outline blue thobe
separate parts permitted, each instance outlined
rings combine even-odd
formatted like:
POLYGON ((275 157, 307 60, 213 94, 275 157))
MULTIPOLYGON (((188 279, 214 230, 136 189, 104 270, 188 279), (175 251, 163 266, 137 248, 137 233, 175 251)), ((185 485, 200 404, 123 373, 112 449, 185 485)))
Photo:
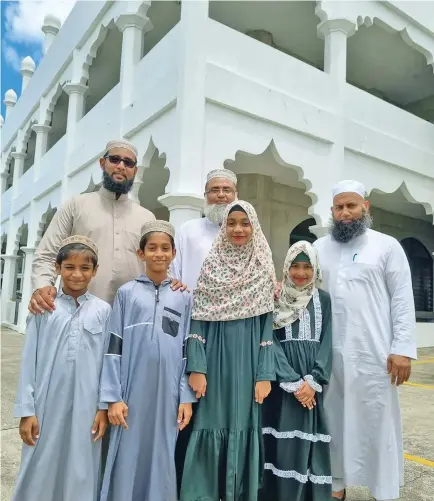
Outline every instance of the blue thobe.
POLYGON ((189 332, 192 302, 189 292, 172 291, 169 279, 156 286, 146 275, 122 286, 116 294, 110 326, 110 337, 104 361, 101 382, 101 402, 108 403, 123 401, 128 405, 127 430, 117 425, 111 429, 110 442, 100 501, 177 501, 174 453, 178 429, 177 416, 179 404, 196 401, 195 397, 188 385, 183 354, 184 341, 189 332))
POLYGON ((104 351, 104 345, 111 309, 107 303, 87 292, 78 298, 78 308, 73 297, 66 295, 60 290, 55 301, 56 308, 53 313, 46 312, 42 315, 29 315, 22 357, 22 363, 14 413, 14 417, 26 417, 36 415, 39 423, 40 435, 35 447, 23 444, 21 465, 12 501, 95 501, 98 497, 98 489, 101 449, 101 440, 94 444, 91 430, 98 407, 98 389, 104 351))

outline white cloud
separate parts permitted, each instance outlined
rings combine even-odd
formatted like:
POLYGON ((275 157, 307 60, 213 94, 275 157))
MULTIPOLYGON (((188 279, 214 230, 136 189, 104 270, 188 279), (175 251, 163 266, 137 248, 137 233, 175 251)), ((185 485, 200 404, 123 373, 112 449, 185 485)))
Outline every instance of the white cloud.
POLYGON ((15 70, 18 71, 20 70, 20 58, 18 53, 15 48, 8 44, 4 42, 2 44, 2 48, 6 62, 15 70))
POLYGON ((41 30, 44 17, 48 14, 52 14, 59 18, 63 23, 69 14, 75 4, 75 0, 20 0, 7 5, 5 12, 5 37, 13 42, 29 44, 35 43, 42 44, 44 36, 41 30))

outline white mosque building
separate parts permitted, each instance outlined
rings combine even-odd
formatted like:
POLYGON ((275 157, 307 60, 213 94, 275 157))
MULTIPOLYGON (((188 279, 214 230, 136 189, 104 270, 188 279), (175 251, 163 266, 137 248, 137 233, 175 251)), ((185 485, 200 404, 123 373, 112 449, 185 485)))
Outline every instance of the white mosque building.
POLYGON ((396 237, 403 245, 411 265, 417 316, 419 345, 434 346, 433 277, 434 230, 434 1, 213 1, 78 1, 63 25, 54 16, 46 16, 42 30, 45 34, 45 55, 37 68, 29 56, 22 61, 22 88, 8 90, 5 95, 6 114, 1 131, 1 197, 2 323, 23 332, 31 290, 30 273, 34 252, 57 207, 73 195, 98 189, 101 177, 98 161, 108 140, 123 136, 138 145, 140 167, 131 196, 139 203, 179 227, 186 220, 201 216, 206 172, 224 166, 239 175, 239 194, 255 205, 280 273, 289 244, 300 238, 313 240, 326 233, 330 214, 331 188, 338 180, 354 178, 364 183, 369 193, 375 229, 396 237))

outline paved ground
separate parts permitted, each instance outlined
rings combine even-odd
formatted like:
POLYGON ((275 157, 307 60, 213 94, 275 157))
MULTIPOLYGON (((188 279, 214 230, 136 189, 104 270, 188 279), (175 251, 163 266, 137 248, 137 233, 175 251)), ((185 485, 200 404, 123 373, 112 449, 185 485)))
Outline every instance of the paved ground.
MULTIPOLYGON (((415 386, 402 386, 401 397, 404 431, 404 443, 406 455, 405 468, 405 478, 406 484, 401 493, 401 501, 432 501, 434 489, 434 348, 419 350, 419 360, 413 366, 412 382, 415 386)), ((1 348, 1 501, 10 501, 14 482, 18 470, 20 458, 20 441, 17 428, 19 422, 12 417, 12 410, 18 376, 23 336, 6 329, 2 331, 1 348)), ((373 499, 367 490, 363 488, 354 488, 349 490, 348 501, 369 501, 373 499)))

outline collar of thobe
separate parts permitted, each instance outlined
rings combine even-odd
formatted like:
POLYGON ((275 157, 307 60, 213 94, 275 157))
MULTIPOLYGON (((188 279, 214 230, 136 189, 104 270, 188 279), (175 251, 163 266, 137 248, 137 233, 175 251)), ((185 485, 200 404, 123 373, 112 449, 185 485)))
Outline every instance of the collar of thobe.
MULTIPOLYGON (((77 298, 77 301, 80 305, 91 298, 91 294, 87 291, 85 293, 77 298)), ((59 289, 57 296, 60 297, 65 297, 65 299, 71 299, 73 300, 72 296, 68 295, 65 294, 62 288, 59 289)))
POLYGON ((100 195, 106 198, 110 199, 114 201, 127 201, 129 200, 128 193, 126 194, 121 194, 119 198, 117 200, 116 197, 116 193, 112 192, 108 190, 102 186, 99 191, 100 195))
MULTIPOLYGON (((154 285, 155 285, 153 281, 144 273, 138 277, 137 276, 136 281, 147 283, 154 285)), ((161 286, 163 286, 171 283, 171 279, 170 278, 166 278, 168 279, 162 281, 160 285, 161 286)))

